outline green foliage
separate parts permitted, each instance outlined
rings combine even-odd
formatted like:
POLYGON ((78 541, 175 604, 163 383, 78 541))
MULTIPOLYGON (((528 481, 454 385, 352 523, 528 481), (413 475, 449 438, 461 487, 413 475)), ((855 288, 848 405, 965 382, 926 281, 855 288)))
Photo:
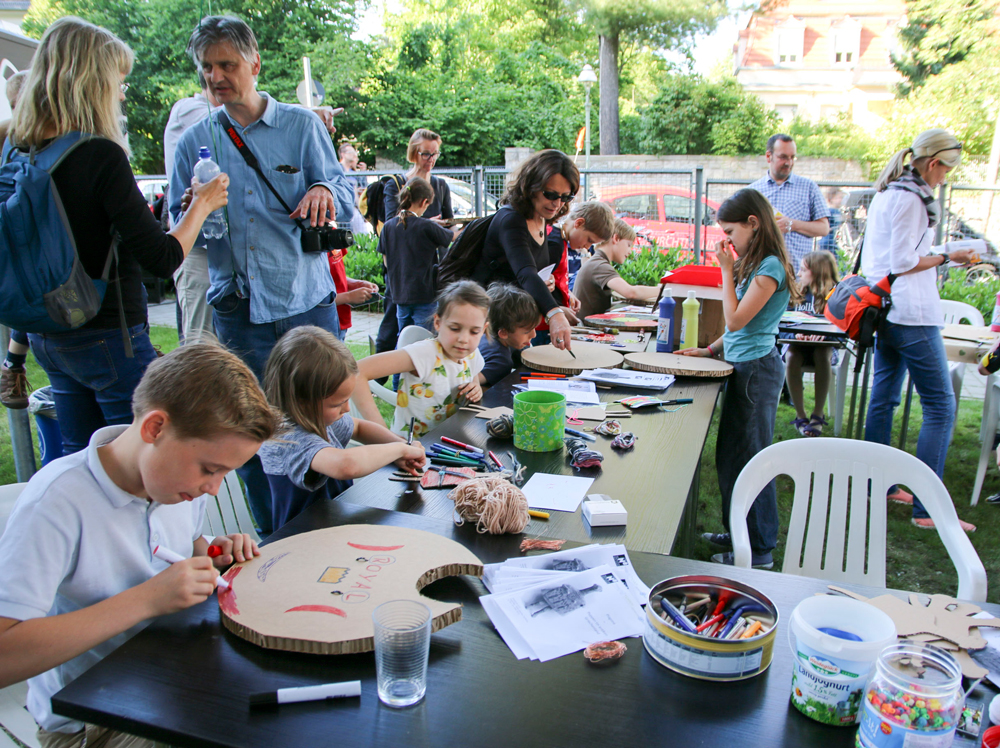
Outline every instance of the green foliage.
POLYGON ((349 38, 355 29, 355 3, 351 0, 227 0, 207 7, 201 0, 145 0, 140 2, 116 0, 35 0, 24 23, 25 33, 38 38, 53 19, 70 13, 112 30, 135 51, 135 65, 127 80, 131 83, 125 105, 129 126, 133 166, 138 173, 164 173, 162 135, 173 102, 198 91, 193 61, 184 54, 188 39, 200 18, 208 13, 237 15, 249 23, 257 36, 262 58, 260 89, 285 102, 295 102, 295 87, 302 77, 302 56, 311 56, 313 76, 326 87, 328 100, 349 106, 365 60, 365 46, 349 38))
POLYGON ((622 278, 631 285, 642 285, 655 286, 659 285, 662 276, 668 271, 689 263, 693 262, 690 251, 683 250, 678 247, 668 248, 662 248, 653 240, 650 247, 640 248, 630 254, 624 263, 617 268, 622 278))
POLYGON ((980 310, 986 320, 992 319, 997 295, 1000 290, 1000 278, 995 277, 989 278, 980 277, 975 280, 967 279, 967 270, 960 269, 950 269, 946 279, 940 288, 940 298, 963 302, 971 305, 980 310))
POLYGON ((350 248, 344 258, 344 265, 347 276, 351 278, 373 282, 384 288, 384 272, 383 257, 377 250, 378 238, 373 234, 355 234, 355 245, 350 248))
POLYGON ((993 21, 1000 8, 998 0, 906 0, 907 23, 899 29, 898 34, 902 49, 901 53, 893 56, 893 64, 908 79, 901 89, 904 95, 921 86, 932 76, 938 75, 947 67, 961 62, 978 50, 995 46, 993 21))
POLYGON ((639 107, 636 115, 622 118, 622 145, 625 152, 657 155, 718 153, 730 155, 763 152, 767 137, 778 127, 779 119, 755 95, 746 93, 735 78, 730 77, 717 81, 709 81, 699 76, 673 74, 662 77, 658 94, 649 106, 639 107))

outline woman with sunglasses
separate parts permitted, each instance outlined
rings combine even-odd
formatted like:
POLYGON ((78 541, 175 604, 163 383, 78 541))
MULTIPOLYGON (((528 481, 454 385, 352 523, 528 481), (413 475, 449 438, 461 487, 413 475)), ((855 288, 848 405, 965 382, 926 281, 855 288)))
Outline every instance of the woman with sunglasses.
MULTIPOLYGON (((891 273, 895 276, 891 293, 892 304, 884 329, 880 330, 874 356, 874 381, 867 417, 865 440, 885 444, 890 444, 894 408, 899 405, 904 374, 908 372, 919 394, 924 412, 915 455, 942 477, 956 409, 940 327, 944 319, 937 287, 937 268, 949 262, 964 264, 971 262, 974 251, 931 246, 939 216, 934 190, 961 161, 961 143, 945 129, 930 129, 918 135, 911 146, 896 152, 875 183, 876 193, 869 208, 861 258, 863 275, 873 284, 891 273)), ((933 530, 935 524, 917 498, 896 486, 891 486, 887 498, 898 503, 913 504, 913 525, 933 530)), ((976 530, 973 525, 959 521, 967 533, 976 530)))
POLYGON ((495 281, 514 283, 532 295, 549 327, 552 344, 561 349, 570 349, 570 324, 566 312, 556 300, 546 282, 539 275, 538 270, 560 261, 562 248, 557 252, 553 251, 546 239, 546 227, 565 215, 579 188, 579 172, 570 158, 560 151, 551 149, 538 152, 519 165, 510 175, 500 208, 491 223, 486 237, 481 258, 471 277, 485 287, 495 281))

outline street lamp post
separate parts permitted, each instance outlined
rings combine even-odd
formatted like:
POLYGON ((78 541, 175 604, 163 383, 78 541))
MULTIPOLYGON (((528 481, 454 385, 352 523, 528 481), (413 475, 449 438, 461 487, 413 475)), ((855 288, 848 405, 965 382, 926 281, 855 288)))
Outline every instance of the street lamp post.
POLYGON ((585 64, 576 81, 585 87, 585 169, 590 170, 590 164, 591 140, 590 119, 591 109, 590 96, 591 86, 598 80, 593 68, 590 64, 585 64))

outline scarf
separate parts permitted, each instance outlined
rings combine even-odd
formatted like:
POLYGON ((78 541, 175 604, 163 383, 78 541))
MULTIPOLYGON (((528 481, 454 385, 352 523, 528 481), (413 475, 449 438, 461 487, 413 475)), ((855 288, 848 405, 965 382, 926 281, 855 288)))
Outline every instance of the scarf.
POLYGON ((939 219, 939 206, 929 186, 911 166, 906 165, 902 176, 888 184, 887 189, 892 189, 908 191, 918 196, 923 202, 928 215, 929 227, 935 227, 939 219))

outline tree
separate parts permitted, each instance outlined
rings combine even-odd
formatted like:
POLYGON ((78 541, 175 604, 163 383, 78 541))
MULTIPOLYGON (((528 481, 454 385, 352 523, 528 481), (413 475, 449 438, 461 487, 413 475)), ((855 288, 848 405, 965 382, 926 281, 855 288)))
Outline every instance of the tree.
POLYGON ((915 88, 919 88, 929 77, 940 73, 948 66, 960 62, 976 50, 996 45, 996 30, 995 19, 1000 7, 999 0, 907 0, 907 23, 899 29, 899 38, 902 48, 901 54, 893 55, 893 64, 907 79, 900 91, 905 95, 915 88))
POLYGON ((600 41, 600 113, 601 153, 607 155, 619 154, 619 77, 630 54, 646 45, 660 49, 671 49, 689 52, 696 33, 713 31, 719 19, 726 14, 725 4, 716 0, 678 0, 668 3, 661 0, 636 0, 626 3, 619 0, 579 0, 585 12, 587 22, 597 31, 600 41))
MULTIPOLYGON (((70 13, 107 28, 123 39, 135 51, 135 65, 129 77, 130 86, 125 105, 129 129, 133 168, 139 173, 164 173, 162 135, 173 102, 198 90, 193 61, 184 53, 188 39, 206 7, 198 0, 35 0, 24 23, 25 33, 38 37, 52 20, 70 13)), ((259 87, 281 101, 295 102, 295 87, 303 77, 302 56, 311 57, 313 77, 324 83, 329 101, 350 103, 355 95, 351 88, 361 76, 365 57, 363 45, 349 38, 355 29, 353 0, 230 0, 212 10, 217 14, 232 14, 247 20, 257 36, 262 62, 259 87)))

